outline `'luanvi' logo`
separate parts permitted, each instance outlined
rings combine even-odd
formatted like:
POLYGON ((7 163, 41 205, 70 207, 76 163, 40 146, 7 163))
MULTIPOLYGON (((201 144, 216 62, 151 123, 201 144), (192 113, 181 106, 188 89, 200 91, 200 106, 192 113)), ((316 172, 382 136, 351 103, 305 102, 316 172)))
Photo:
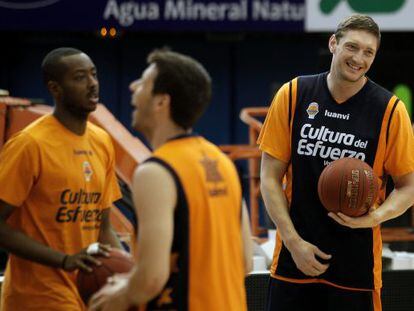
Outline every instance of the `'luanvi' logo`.
MULTIPOLYGON (((362 13, 391 13, 399 10, 404 4, 407 0, 347 0, 348 4, 355 12, 362 13)), ((320 0, 320 7, 321 11, 325 14, 329 14, 336 8, 339 3, 344 0, 320 0)))
POLYGON ((314 119, 315 117, 319 112, 319 107, 318 103, 314 102, 313 102, 311 103, 310 103, 307 109, 308 117, 310 119, 314 119))

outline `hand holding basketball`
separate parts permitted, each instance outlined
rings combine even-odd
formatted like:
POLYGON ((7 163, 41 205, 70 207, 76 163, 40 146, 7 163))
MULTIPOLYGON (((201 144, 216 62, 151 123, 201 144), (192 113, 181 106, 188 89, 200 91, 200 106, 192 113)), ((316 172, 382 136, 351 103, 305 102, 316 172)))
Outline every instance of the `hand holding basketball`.
POLYGON ((91 297, 88 310, 93 311, 109 311, 113 310, 128 311, 133 311, 138 310, 130 305, 127 295, 129 276, 129 274, 118 274, 110 277, 107 284, 91 297))
POLYGON ((101 264, 97 258, 91 255, 97 255, 106 257, 109 255, 110 247, 111 246, 99 243, 92 243, 89 247, 84 249, 80 252, 76 254, 70 255, 66 255, 62 263, 62 269, 66 271, 73 271, 79 269, 85 272, 92 272, 92 266, 101 264))
POLYGON ((93 267, 92 272, 87 272, 79 271, 77 279, 77 284, 78 290, 84 302, 87 303, 92 295, 104 286, 107 282, 108 278, 112 276, 116 273, 127 273, 133 268, 134 263, 131 255, 123 251, 114 248, 109 251, 109 258, 101 255, 95 255, 94 257, 99 260, 101 264, 93 267))
POLYGON ((319 178, 318 185, 318 192, 320 200, 324 207, 329 211, 335 213, 340 212, 348 216, 357 217, 366 214, 376 201, 378 193, 378 183, 377 178, 371 167, 361 160, 353 158, 343 158, 333 162, 325 168, 319 178))

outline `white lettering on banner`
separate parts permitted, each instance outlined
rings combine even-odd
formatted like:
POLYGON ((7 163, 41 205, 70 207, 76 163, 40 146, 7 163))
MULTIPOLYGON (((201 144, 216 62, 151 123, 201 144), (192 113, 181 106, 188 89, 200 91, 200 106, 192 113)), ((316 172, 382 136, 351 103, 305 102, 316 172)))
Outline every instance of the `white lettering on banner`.
POLYGON ((311 124, 305 123, 300 130, 300 136, 301 138, 298 143, 297 154, 302 155, 316 157, 326 160, 324 163, 329 163, 329 161, 333 161, 345 157, 350 157, 357 158, 364 161, 366 156, 364 152, 356 151, 348 148, 355 148, 366 149, 368 145, 368 140, 356 139, 356 135, 331 130, 324 126, 315 129, 311 124), (328 146, 324 143, 334 144, 339 146, 328 146), (346 146, 346 148, 342 147, 346 146))
POLYGON ((221 3, 209 2, 211 3, 194 2, 190 0, 182 0, 178 1, 168 0, 165 3, 164 20, 202 20, 215 21, 228 20, 232 21, 243 20, 247 20, 248 12, 247 0, 242 0, 238 2, 221 3))
POLYGON ((160 15, 159 5, 154 2, 140 3, 142 4, 131 1, 125 2, 118 4, 116 0, 108 0, 104 13, 104 19, 107 20, 112 17, 118 21, 120 25, 125 27, 130 26, 134 23, 135 20, 155 20, 159 19, 160 15))
POLYGON ((305 10, 305 5, 301 4, 290 3, 289 1, 284 1, 280 3, 276 3, 268 1, 262 1, 254 0, 252 3, 252 20, 261 20, 278 21, 282 20, 287 21, 299 21, 304 19, 306 13, 305 10))
POLYGON ((103 15, 104 20, 112 18, 118 21, 121 26, 128 27, 132 25, 136 21, 152 21, 156 20, 175 21, 226 21, 231 22, 250 21, 291 21, 295 22, 304 20, 305 12, 305 3, 292 3, 287 0, 283 0, 278 2, 273 2, 269 0, 241 0, 229 2, 215 1, 173 0, 166 0, 162 6, 159 2, 149 1, 112 0, 107 0, 103 15))

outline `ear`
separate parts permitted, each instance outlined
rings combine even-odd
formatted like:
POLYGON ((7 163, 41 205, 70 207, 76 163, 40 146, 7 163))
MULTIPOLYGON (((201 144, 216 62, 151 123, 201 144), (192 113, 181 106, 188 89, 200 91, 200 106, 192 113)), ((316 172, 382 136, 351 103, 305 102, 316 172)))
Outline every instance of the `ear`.
POLYGON ((337 41, 335 34, 334 34, 330 37, 328 45, 329 49, 332 54, 334 53, 336 49, 337 41))
POLYGON ((55 81, 51 81, 53 80, 49 81, 48 80, 47 87, 53 98, 57 98, 59 97, 61 92, 61 88, 59 84, 55 81))
POLYGON ((168 94, 157 94, 156 97, 157 95, 156 109, 161 110, 168 109, 169 111, 170 107, 171 101, 171 96, 168 94))

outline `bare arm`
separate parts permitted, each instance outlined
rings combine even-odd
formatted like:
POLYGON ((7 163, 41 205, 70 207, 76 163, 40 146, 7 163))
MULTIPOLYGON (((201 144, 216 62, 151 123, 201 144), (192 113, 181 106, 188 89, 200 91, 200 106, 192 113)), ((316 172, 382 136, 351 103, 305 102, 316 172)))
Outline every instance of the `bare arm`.
POLYGON ((247 274, 252 271, 253 265, 253 259, 252 261, 253 253, 253 247, 252 238, 249 219, 247 208, 245 201, 243 199, 242 204, 242 233, 243 245, 244 255, 245 269, 245 273, 247 274))
POLYGON ((397 217, 401 215, 409 208, 414 205, 414 172, 410 173, 399 177, 393 176, 394 186, 395 184, 394 190, 390 194, 382 205, 376 210, 376 214, 377 222, 381 223, 386 221, 397 217))
POLYGON ((287 170, 287 164, 263 152, 261 166, 261 190, 266 208, 271 218, 276 225, 285 245, 290 252, 297 268, 307 275, 316 276, 325 272, 329 265, 320 263, 315 256, 330 260, 331 256, 323 252, 315 246, 305 241, 300 237, 293 224, 289 214, 288 202, 283 190, 283 177, 287 170))
MULTIPOLYGON (((85 271, 91 271, 90 264, 94 265, 99 264, 99 261, 86 253, 85 249, 76 254, 67 254, 53 249, 33 239, 22 232, 11 227, 7 223, 7 219, 12 215, 13 211, 17 208, 1 200, 0 201, 0 247, 13 254, 19 257, 45 265, 56 268, 61 268, 67 271, 72 271, 77 269, 81 269, 85 271)), ((104 250, 99 250, 99 253, 104 253, 104 250)))
POLYGON ((405 175, 399 177, 393 176, 395 188, 394 189, 383 203, 383 204, 376 209, 372 208, 367 215, 359 217, 350 217, 340 213, 337 214, 329 213, 329 216, 336 220, 339 224, 353 228, 367 228, 376 226, 386 221, 397 217, 401 215, 414 204, 414 171, 405 175))
POLYGON ((137 264, 130 280, 128 290, 130 301, 138 305, 147 302, 160 293, 167 281, 170 273, 170 253, 173 239, 174 215, 174 209, 176 205, 177 197, 177 189, 173 178, 169 172, 163 167, 156 163, 148 163, 139 168, 134 175, 133 188, 132 190, 135 208, 139 217, 139 230, 137 243, 139 246, 137 264))
POLYGON ((146 303, 160 293, 168 280, 170 273, 170 253, 173 239, 174 211, 177 200, 177 190, 173 177, 165 168, 157 163, 145 163, 138 168, 134 174, 132 190, 134 205, 139 216, 139 230, 137 243, 139 246, 136 264, 132 271, 126 275, 117 275, 112 283, 108 284, 91 298, 88 309, 94 311, 126 310, 132 305, 140 305, 146 303))
POLYGON ((115 231, 114 231, 110 221, 110 216, 111 208, 108 208, 104 210, 100 230, 98 241, 103 244, 108 244, 115 248, 122 249, 124 249, 123 248, 119 239, 115 231))
POLYGON ((288 209, 288 203, 285 194, 284 194, 282 181, 287 169, 288 165, 285 163, 272 157, 266 153, 262 153, 261 171, 260 176, 261 182, 260 186, 262 194, 268 214, 276 225, 286 245, 301 239, 300 237, 295 229, 290 217, 288 209))
POLYGON ((7 224, 7 219, 12 215, 13 211, 17 208, 5 202, 0 200, 0 247, 13 254, 22 258, 36 262, 45 265, 53 267, 60 268, 62 265, 63 260, 66 254, 52 249, 34 240, 26 235, 22 232, 14 229, 7 224))

